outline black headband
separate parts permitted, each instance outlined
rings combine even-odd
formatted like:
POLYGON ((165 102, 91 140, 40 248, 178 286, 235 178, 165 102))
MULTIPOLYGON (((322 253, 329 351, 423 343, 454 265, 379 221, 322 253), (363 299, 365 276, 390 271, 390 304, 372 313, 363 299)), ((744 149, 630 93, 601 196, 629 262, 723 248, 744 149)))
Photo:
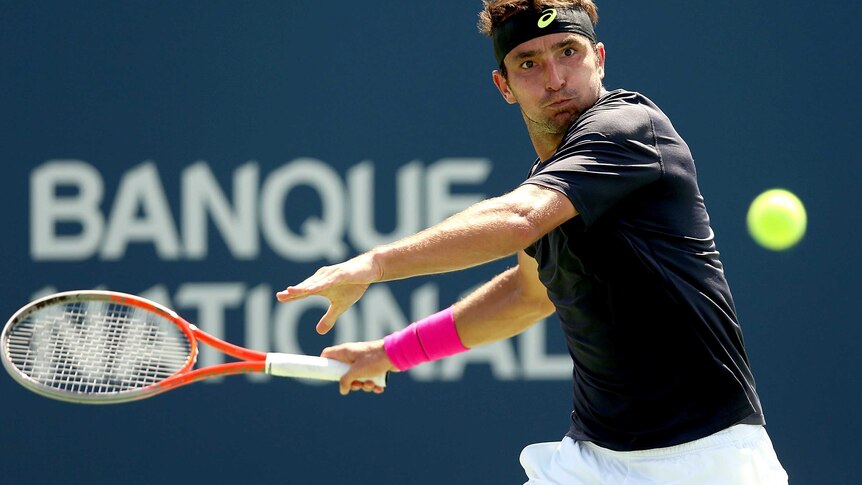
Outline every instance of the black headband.
POLYGON ((514 14, 494 29, 493 34, 494 49, 497 62, 502 67, 505 56, 518 45, 534 38, 550 34, 568 32, 579 34, 585 36, 595 44, 597 40, 592 21, 589 16, 582 8, 550 8, 539 12, 528 10, 514 14))

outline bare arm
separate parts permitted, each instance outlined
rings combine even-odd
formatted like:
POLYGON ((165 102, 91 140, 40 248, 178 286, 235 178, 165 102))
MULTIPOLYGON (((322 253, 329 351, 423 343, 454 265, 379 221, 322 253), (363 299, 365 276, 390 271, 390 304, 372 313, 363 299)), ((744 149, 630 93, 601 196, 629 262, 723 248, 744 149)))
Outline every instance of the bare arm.
POLYGON ((480 202, 432 227, 393 243, 375 248, 369 253, 379 270, 377 281, 393 280, 425 274, 441 273, 467 268, 514 254, 578 213, 567 197, 557 191, 533 185, 524 185, 505 195, 480 202))
POLYGON ((452 271, 466 268, 514 254, 578 213, 566 196, 554 190, 532 185, 524 185, 505 195, 481 202, 430 228, 396 242, 379 247, 338 265, 323 267, 306 280, 277 294, 278 301, 285 302, 313 295, 325 296, 330 302, 330 307, 317 325, 318 333, 327 333, 338 317, 360 298, 371 283, 420 275, 452 271))
POLYGON ((518 255, 518 265, 502 273, 454 305, 454 316, 458 333, 464 345, 470 348, 505 339, 518 334, 554 311, 554 307, 538 277, 536 261, 521 251, 518 255))

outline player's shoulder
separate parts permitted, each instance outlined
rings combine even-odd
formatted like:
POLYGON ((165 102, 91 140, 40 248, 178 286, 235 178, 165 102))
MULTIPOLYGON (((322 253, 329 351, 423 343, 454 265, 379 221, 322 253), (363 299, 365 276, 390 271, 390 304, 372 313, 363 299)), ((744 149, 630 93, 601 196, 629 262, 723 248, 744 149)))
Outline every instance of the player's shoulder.
POLYGON ((649 118, 649 111, 658 110, 657 106, 648 98, 644 95, 638 92, 620 89, 612 91, 604 91, 595 104, 585 112, 583 117, 585 121, 591 122, 595 122, 618 119, 622 116, 628 118, 633 117, 636 119, 649 118))
POLYGON ((660 112, 654 103, 647 97, 637 92, 619 89, 603 92, 595 104, 582 115, 570 128, 569 139, 576 139, 583 136, 598 135, 604 138, 613 138, 621 136, 627 139, 640 138, 650 133, 653 123, 652 119, 660 112))

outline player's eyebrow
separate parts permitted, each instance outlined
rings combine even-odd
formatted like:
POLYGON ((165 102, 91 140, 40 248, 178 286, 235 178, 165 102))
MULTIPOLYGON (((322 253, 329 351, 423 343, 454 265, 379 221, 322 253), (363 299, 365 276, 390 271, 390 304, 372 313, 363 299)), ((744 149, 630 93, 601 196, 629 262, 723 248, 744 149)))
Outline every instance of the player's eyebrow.
MULTIPOLYGON (((557 50, 570 47, 581 47, 574 33, 564 39, 552 45, 550 50, 557 50)), ((527 50, 514 53, 513 60, 520 60, 534 57, 541 53, 541 50, 536 49, 532 50, 527 50)))

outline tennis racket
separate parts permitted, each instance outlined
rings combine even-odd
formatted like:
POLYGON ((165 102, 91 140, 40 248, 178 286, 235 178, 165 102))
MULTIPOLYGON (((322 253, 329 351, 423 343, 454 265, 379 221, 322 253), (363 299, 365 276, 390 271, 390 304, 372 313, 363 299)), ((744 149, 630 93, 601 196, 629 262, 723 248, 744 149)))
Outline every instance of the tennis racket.
MULTIPOLYGON (((6 324, 0 336, 0 359, 11 376, 23 386, 43 396, 69 402, 95 404, 120 403, 147 398, 190 383, 217 376, 261 372, 276 376, 338 381, 350 366, 337 360, 304 355, 259 352, 234 345, 207 334, 166 307, 137 296, 117 292, 92 290, 56 293, 29 303, 14 314, 6 324), (193 370, 197 358, 199 341, 239 360, 193 370)), ((386 374, 371 379, 377 386, 386 387, 386 374)))

